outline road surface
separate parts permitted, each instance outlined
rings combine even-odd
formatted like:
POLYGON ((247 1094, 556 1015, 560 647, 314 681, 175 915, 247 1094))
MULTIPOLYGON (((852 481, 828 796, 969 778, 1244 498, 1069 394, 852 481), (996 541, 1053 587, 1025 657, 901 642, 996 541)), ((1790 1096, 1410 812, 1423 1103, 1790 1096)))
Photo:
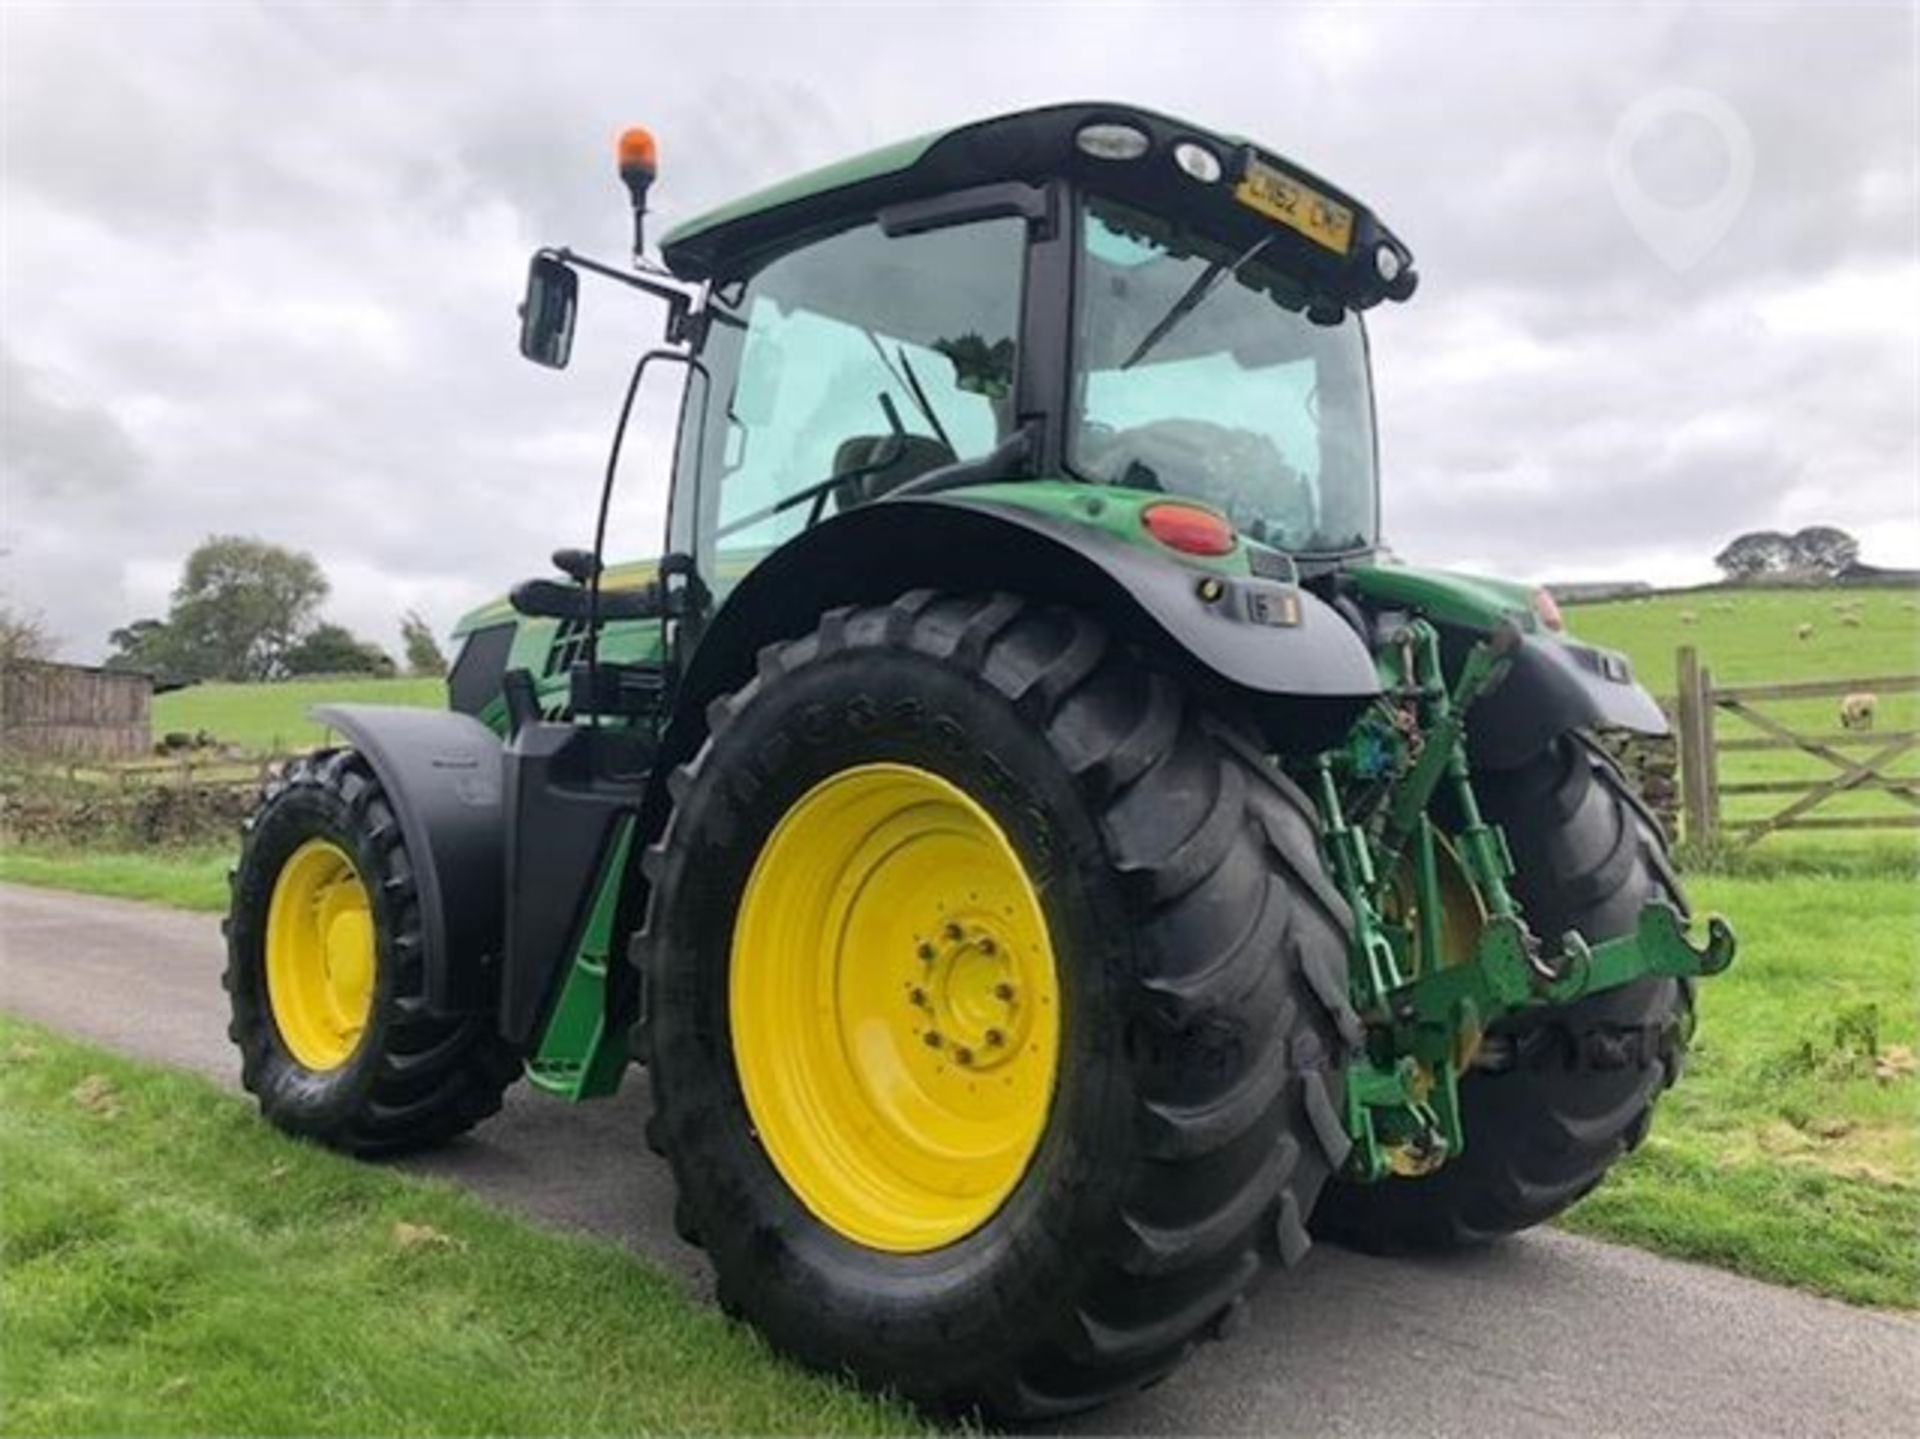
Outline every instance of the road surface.
MULTIPOLYGON (((1544 1230, 1483 1252, 1428 1261, 1382 1260, 1324 1248, 1256 1300, 1251 1325, 1227 1343, 1211 1344, 1156 1390, 1078 1421, 1084 1432, 1337 1435, 1522 1433, 1755 1436, 1913 1433, 1920 1410, 1920 1320, 1846 1306, 1635 1251, 1544 1230)), ((217 920, 138 904, 0 885, 0 1007, 119 1051, 236 1083, 228 1045, 217 920)), ((618 1098, 569 1113, 518 1088, 501 1114, 468 1140, 405 1167, 445 1177, 544 1223, 582 1228, 621 1242, 681 1278, 697 1297, 710 1293, 701 1257, 671 1233, 671 1177, 640 1139, 648 1097, 639 1071, 618 1098)))

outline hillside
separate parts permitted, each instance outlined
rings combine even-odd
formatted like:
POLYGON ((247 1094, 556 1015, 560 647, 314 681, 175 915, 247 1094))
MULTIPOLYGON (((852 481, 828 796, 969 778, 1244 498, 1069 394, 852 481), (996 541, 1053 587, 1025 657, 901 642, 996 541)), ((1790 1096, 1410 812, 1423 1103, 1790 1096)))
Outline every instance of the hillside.
POLYGON ((237 745, 255 754, 279 754, 320 744, 327 738, 327 730, 306 718, 309 707, 326 701, 432 707, 445 705, 445 682, 436 678, 371 678, 363 676, 335 676, 262 684, 201 684, 157 696, 153 702, 152 729, 156 741, 173 732, 192 734, 204 731, 223 744, 237 745))
MULTIPOLYGON (((1712 591, 1566 607, 1568 629, 1581 638, 1627 652, 1642 683, 1664 698, 1676 691, 1676 650, 1691 644, 1718 685, 1758 684, 1827 679, 1871 679, 1920 673, 1920 593, 1913 588, 1849 589, 1712 591), (1814 626, 1809 638, 1798 638, 1802 624, 1814 626)), ((1730 784, 1827 779, 1837 771, 1815 756, 1788 749, 1722 755, 1719 778, 1730 784)), ((1764 703, 1761 711, 1806 735, 1829 736, 1841 731, 1837 698, 1764 703)), ((1818 807, 1819 816, 1912 816, 1914 807, 1884 792, 1867 791, 1835 797, 1818 807)), ((1888 740, 1920 728, 1920 694, 1876 694, 1875 735, 1888 740)), ((1777 812, 1793 795, 1728 795, 1722 817, 1741 820, 1777 812)), ((1722 715, 1717 726, 1722 740, 1758 738, 1761 732, 1735 715, 1722 715)), ((1846 831, 1846 835, 1794 835, 1794 843, 1892 841, 1892 836, 1846 831)), ((1892 776, 1920 779, 1920 751, 1910 751, 1890 764, 1892 776)), ((1875 748, 1849 745, 1847 754, 1865 760, 1875 748)))

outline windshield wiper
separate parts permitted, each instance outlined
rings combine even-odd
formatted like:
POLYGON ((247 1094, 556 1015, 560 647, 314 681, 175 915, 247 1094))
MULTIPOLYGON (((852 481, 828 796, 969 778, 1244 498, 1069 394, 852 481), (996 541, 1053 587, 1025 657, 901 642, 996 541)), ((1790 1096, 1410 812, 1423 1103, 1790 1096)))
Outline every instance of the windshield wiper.
POLYGON ((1157 346, 1225 280, 1234 276, 1275 238, 1270 234, 1257 241, 1226 268, 1215 262, 1203 271, 1143 338, 1119 368, 1123 370, 1132 368, 1157 346))
POLYGON ((897 346, 896 350, 901 366, 915 402, 937 437, 950 453, 955 452, 952 442, 936 414, 903 346, 897 346))
POLYGON ((883 444, 881 453, 867 463, 844 472, 831 475, 717 528, 714 539, 724 538, 810 501, 818 501, 805 522, 809 530, 821 517, 825 501, 832 489, 858 481, 892 466, 904 455, 908 437, 891 396, 882 390, 876 398, 890 426, 891 434, 883 444))

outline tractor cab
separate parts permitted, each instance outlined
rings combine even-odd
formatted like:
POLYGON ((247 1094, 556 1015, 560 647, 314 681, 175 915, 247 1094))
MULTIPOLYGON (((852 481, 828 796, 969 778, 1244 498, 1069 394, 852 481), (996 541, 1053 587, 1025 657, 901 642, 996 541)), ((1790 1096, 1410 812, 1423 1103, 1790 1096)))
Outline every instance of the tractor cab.
MULTIPOLYGON (((1136 108, 1073 104, 1007 116, 905 143, 789 182, 677 226, 629 281, 666 296, 689 379, 675 467, 669 542, 718 598, 762 556, 827 519, 880 500, 1014 480, 1045 479, 1195 501, 1255 547, 1312 563, 1368 553, 1377 541, 1373 421, 1362 310, 1415 290, 1412 256, 1359 202, 1302 169, 1252 145, 1136 108)), ((552 338, 572 335, 574 286, 554 273, 579 258, 546 251, 535 262, 522 350, 545 363, 565 362, 552 338)))

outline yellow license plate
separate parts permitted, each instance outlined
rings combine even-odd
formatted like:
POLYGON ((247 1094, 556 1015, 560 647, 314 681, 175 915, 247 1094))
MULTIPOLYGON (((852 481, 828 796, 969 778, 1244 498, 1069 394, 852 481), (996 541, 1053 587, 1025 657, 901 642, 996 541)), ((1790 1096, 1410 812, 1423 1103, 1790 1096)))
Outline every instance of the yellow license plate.
POLYGON ((1242 203, 1292 229, 1339 255, 1347 254, 1351 244, 1354 219, 1354 211, 1257 159, 1249 159, 1247 172, 1235 190, 1235 197, 1242 203))

